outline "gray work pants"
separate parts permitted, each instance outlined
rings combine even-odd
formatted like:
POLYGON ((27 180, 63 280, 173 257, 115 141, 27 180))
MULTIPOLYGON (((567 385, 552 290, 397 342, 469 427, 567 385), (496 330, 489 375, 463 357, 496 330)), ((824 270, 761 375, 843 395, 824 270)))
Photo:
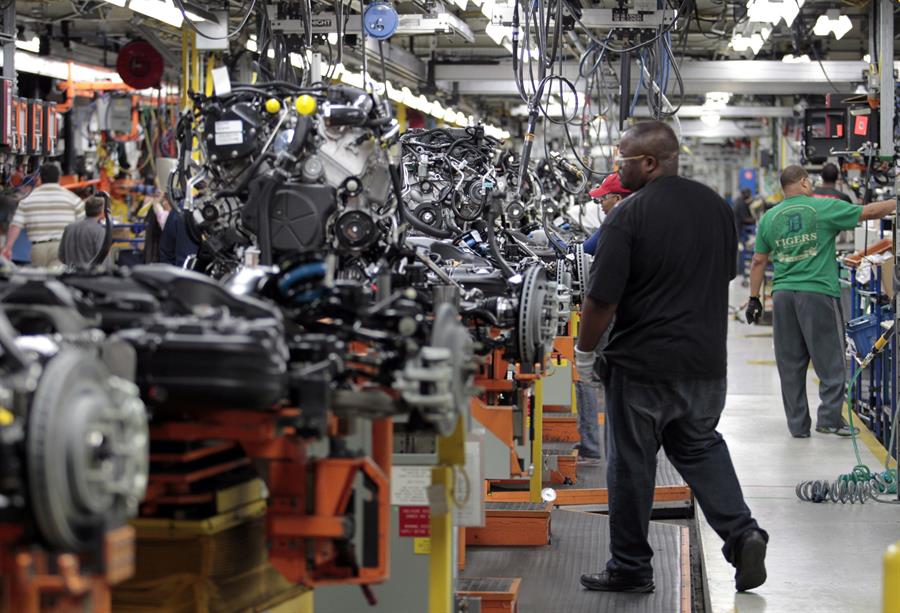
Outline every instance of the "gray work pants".
POLYGON ((725 378, 663 381, 645 381, 634 378, 621 369, 613 366, 606 387, 607 478, 609 495, 610 555, 606 569, 643 579, 653 578, 651 559, 654 552, 647 541, 653 500, 658 451, 661 445, 669 459, 688 484, 710 524, 724 542, 723 555, 734 564, 737 545, 748 530, 760 530, 745 502, 726 443, 716 428, 725 404, 727 384, 725 378))
POLYGON ((580 441, 579 448, 579 456, 590 458, 602 458, 602 453, 599 432, 598 415, 601 409, 601 399, 602 387, 600 383, 580 380, 575 385, 578 420, 578 429, 580 441))
POLYGON ((774 293, 773 332, 776 362, 780 377, 783 402, 789 430, 794 436, 809 433, 811 425, 806 389, 806 378, 810 359, 820 382, 819 390, 820 402, 817 414, 817 427, 840 427, 843 423, 841 413, 845 393, 846 375, 844 333, 839 299, 819 293, 781 290, 774 293))

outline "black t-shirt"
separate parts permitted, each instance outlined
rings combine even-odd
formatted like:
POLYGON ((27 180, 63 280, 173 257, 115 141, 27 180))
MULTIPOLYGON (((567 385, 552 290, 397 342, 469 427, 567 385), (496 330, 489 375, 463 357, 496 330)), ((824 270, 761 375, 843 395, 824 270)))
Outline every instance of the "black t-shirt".
POLYGON ((846 201, 847 202, 852 202, 851 198, 843 192, 833 187, 819 186, 814 189, 814 197, 830 198, 834 198, 846 201))
POLYGON ((610 363, 644 379, 717 378, 726 376, 726 347, 729 281, 735 277, 737 243, 734 214, 728 204, 711 189, 695 181, 673 176, 653 181, 618 205, 604 222, 591 271, 589 296, 598 302, 618 305, 610 341, 603 353, 610 363))
POLYGON ((738 196, 735 200, 734 209, 734 213, 738 221, 743 225, 754 225, 756 221, 751 212, 749 202, 742 196, 738 196))

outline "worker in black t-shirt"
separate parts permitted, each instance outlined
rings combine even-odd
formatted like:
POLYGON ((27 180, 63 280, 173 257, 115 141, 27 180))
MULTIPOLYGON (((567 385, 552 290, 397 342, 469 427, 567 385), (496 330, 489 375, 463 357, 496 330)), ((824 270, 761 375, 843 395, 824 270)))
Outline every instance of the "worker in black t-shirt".
POLYGON ((833 198, 843 200, 847 202, 852 202, 851 198, 845 193, 836 188, 836 183, 839 176, 839 171, 837 166, 831 162, 824 165, 820 174, 821 178, 821 184, 813 189, 813 197, 820 198, 833 198))
POLYGON ((752 226, 756 224, 756 220, 750 209, 750 204, 753 198, 753 192, 748 188, 743 188, 734 200, 734 212, 737 223, 741 226, 752 226))
POLYGON ((604 355, 609 365, 606 383, 610 541, 610 558, 603 572, 581 575, 581 585, 596 591, 653 592, 652 550, 647 539, 655 482, 656 458, 660 445, 691 488, 712 527, 725 541, 723 554, 736 568, 736 589, 742 591, 761 586, 766 577, 764 561, 768 536, 758 525, 745 502, 725 441, 715 429, 726 400, 726 346, 729 281, 735 277, 736 232, 733 213, 728 205, 707 186, 678 176, 679 143, 673 131, 662 122, 638 123, 622 136, 617 162, 623 186, 637 192, 608 216, 597 246, 576 349, 576 366, 580 376, 590 377, 595 361, 594 348, 615 314, 616 320, 604 355))

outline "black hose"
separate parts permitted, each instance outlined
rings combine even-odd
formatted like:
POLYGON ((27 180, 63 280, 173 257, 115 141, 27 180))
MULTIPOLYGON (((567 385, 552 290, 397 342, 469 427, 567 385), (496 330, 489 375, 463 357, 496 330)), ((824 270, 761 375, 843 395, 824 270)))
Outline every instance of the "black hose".
POLYGON ((497 210, 495 206, 488 207, 487 224, 487 237, 489 250, 496 263, 507 278, 514 276, 515 273, 500 252, 499 247, 496 240, 495 225, 497 210))
POLYGON ((404 221, 408 222, 413 227, 424 234, 441 239, 448 239, 454 237, 449 231, 433 227, 418 218, 408 209, 402 196, 402 181, 400 175, 399 167, 395 164, 390 164, 388 167, 399 210, 404 221))
POLYGON ((109 194, 103 190, 94 195, 104 198, 105 228, 105 236, 100 250, 90 262, 90 267, 95 267, 101 264, 108 256, 111 248, 113 235, 113 225, 111 214, 111 200, 109 194))

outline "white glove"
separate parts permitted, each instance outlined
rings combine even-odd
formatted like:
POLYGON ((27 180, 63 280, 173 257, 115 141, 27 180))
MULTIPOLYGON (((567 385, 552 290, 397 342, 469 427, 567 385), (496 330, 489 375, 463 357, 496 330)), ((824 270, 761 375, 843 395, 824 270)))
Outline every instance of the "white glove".
POLYGON ((594 351, 582 351, 575 347, 575 367, 580 379, 586 382, 592 382, 597 379, 594 368, 596 360, 596 355, 594 351))

